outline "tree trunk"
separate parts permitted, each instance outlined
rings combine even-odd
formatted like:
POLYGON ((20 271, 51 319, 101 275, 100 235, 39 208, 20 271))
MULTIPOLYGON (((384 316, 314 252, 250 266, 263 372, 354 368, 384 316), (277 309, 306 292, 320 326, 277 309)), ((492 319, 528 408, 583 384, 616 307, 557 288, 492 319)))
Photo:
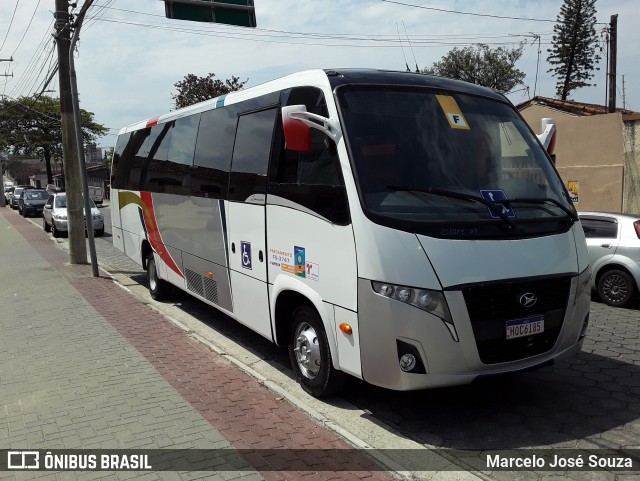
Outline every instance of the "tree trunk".
POLYGON ((45 146, 44 151, 44 157, 46 166, 47 178, 47 184, 53 184, 53 177, 51 163, 51 155, 48 146, 45 146))

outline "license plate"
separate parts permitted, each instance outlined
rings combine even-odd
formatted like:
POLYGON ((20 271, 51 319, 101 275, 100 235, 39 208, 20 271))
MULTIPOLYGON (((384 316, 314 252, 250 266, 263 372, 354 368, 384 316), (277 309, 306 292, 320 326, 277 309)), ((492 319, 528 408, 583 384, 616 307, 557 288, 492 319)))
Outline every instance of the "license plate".
POLYGON ((523 319, 507 321, 506 324, 506 339, 511 339, 535 335, 544 332, 544 316, 537 316, 523 319))

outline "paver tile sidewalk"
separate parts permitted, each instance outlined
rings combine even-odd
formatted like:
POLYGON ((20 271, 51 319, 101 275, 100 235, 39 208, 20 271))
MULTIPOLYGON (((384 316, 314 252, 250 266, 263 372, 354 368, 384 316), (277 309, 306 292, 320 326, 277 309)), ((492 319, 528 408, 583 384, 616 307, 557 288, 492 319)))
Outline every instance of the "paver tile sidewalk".
MULTIPOLYGON (((8 209, 0 209, 0 333, 0 448, 34 449, 237 449, 251 470, 134 473, 146 479, 183 479, 206 478, 233 479, 394 479, 367 458, 351 450, 349 457, 335 455, 350 445, 187 334, 106 277, 92 278, 90 266, 68 265, 68 257, 45 233, 8 209), (313 455, 305 466, 297 459, 283 469, 283 458, 274 459, 266 449, 293 453, 303 448, 313 455), (327 471, 324 462, 336 467, 336 471, 327 471)), ((132 472, 67 472, 55 474, 65 479, 132 478, 132 472)), ((0 478, 45 477, 54 473, 0 472, 0 478)))

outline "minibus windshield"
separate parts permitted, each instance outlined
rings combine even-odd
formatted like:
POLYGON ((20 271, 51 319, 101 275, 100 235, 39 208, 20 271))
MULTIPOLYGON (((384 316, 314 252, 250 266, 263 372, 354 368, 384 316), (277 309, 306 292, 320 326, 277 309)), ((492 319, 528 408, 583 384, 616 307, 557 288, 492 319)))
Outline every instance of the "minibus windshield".
POLYGON ((569 201, 561 180, 532 132, 511 106, 499 101, 470 95, 409 87, 343 86, 337 91, 342 120, 361 199, 365 210, 376 215, 414 222, 441 223, 503 223, 515 228, 519 225, 553 219, 575 220, 575 210, 569 201))

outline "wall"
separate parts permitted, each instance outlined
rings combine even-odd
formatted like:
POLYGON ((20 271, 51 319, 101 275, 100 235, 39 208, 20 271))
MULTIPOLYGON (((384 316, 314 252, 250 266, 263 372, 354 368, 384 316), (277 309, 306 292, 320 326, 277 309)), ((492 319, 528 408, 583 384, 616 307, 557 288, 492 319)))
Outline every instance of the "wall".
POLYGON ((545 106, 531 105, 523 108, 520 112, 527 122, 537 134, 541 131, 540 123, 542 118, 549 117, 554 119, 557 127, 556 156, 556 166, 566 187, 569 181, 577 181, 579 185, 579 197, 575 207, 580 211, 592 210, 620 212, 623 208, 623 199, 625 154, 623 139, 623 124, 621 114, 617 113, 586 116, 578 116, 545 106))
POLYGON ((640 120, 625 121, 623 133, 625 157, 624 181, 623 212, 627 213, 640 214, 640 120))

